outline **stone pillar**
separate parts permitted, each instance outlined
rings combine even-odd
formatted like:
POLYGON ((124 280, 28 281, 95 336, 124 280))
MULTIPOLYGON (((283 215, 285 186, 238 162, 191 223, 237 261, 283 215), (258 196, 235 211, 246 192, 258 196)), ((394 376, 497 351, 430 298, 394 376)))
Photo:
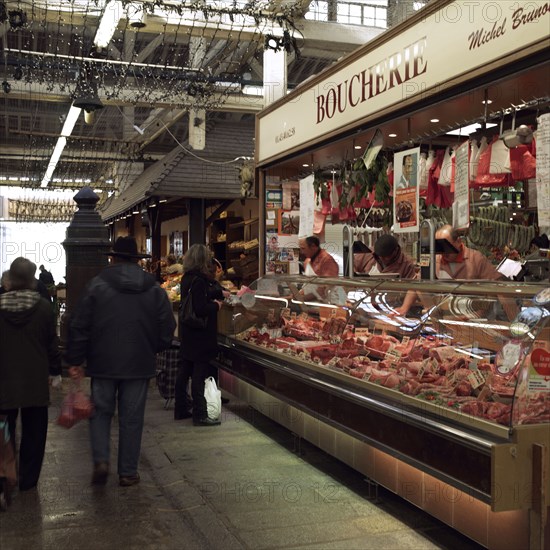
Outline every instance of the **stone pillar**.
POLYGON ((74 310, 88 282, 108 264, 108 257, 105 253, 111 249, 108 227, 104 224, 95 208, 99 198, 90 187, 83 187, 73 198, 78 207, 66 232, 66 238, 63 244, 66 254, 66 277, 67 285, 66 310, 61 322, 61 340, 66 341, 67 329, 71 314, 74 310))

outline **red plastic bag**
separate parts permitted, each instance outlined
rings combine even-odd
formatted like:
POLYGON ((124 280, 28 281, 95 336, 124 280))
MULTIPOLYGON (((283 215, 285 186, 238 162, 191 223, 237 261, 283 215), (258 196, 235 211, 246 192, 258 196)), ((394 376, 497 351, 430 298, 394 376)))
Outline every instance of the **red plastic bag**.
POLYGON ((14 444, 9 429, 7 415, 0 415, 0 478, 4 478, 13 486, 15 486, 17 478, 16 469, 16 462, 14 452, 14 444))
POLYGON ((513 181, 511 173, 509 170, 509 164, 499 156, 500 157, 494 159, 492 153, 494 147, 501 150, 503 144, 496 135, 491 144, 480 154, 476 178, 474 183, 474 187, 498 186, 508 186, 513 185, 513 181))
POLYGON ((512 176, 514 181, 532 179, 536 177, 536 159, 534 155, 534 141, 530 145, 520 145, 510 150, 512 176))
POLYGON ((66 428, 70 428, 80 421, 88 418, 93 414, 94 410, 93 404, 89 396, 86 395, 78 383, 73 387, 65 398, 62 404, 60 413, 57 419, 57 424, 66 428))

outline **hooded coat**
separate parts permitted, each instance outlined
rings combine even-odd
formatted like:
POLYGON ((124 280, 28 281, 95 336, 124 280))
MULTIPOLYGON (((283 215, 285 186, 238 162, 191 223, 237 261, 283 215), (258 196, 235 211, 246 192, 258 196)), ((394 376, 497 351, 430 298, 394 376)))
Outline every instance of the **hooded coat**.
POLYGON ((185 297, 188 293, 192 292, 193 307, 196 315, 200 317, 207 317, 207 325, 205 329, 196 329, 185 327, 180 322, 181 342, 180 353, 182 358, 194 361, 209 361, 215 358, 217 353, 217 316, 219 308, 214 299, 223 299, 223 294, 220 285, 216 286, 214 280, 197 271, 188 271, 181 279, 181 296, 185 297))
POLYGON ((61 374, 61 367, 58 337, 56 333, 55 315, 51 304, 33 290, 19 290, 4 293, 0 297, 0 410, 49 406, 49 375, 61 374))
POLYGON ((172 308, 166 293, 157 283, 153 275, 145 272, 135 263, 116 263, 106 267, 100 274, 91 280, 71 319, 65 359, 71 366, 79 366, 86 362, 87 376, 112 379, 140 379, 155 377, 156 354, 170 347, 176 326, 172 308))

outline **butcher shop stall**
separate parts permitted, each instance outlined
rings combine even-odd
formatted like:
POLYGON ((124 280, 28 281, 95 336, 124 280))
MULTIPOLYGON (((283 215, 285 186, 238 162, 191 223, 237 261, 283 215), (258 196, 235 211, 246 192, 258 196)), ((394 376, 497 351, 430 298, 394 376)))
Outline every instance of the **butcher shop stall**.
POLYGON ((544 2, 434 0, 401 24, 386 31, 256 115, 256 170, 260 201, 260 277, 220 311, 220 384, 226 389, 292 431, 363 473, 374 494, 381 484, 486 547, 544 549, 550 544, 548 515, 550 427, 550 342, 548 272, 549 245, 533 248, 532 241, 550 231, 550 3, 544 2), (503 274, 503 282, 435 280, 436 228, 451 223, 468 246, 482 252, 503 274), (350 259, 357 241, 371 249, 378 236, 389 232, 396 236, 421 273, 419 281, 355 276, 350 259), (306 278, 298 274, 298 238, 314 234, 338 262, 342 279, 306 278), (416 303, 404 317, 399 309, 410 292, 416 295, 416 303))
POLYGON ((224 306, 220 320, 220 386, 297 434, 364 474, 374 491, 379 483, 488 548, 544 548, 544 519, 547 514, 545 496, 550 489, 547 471, 550 442, 550 291, 546 285, 501 283, 365 281, 278 275, 268 275, 256 281, 235 307, 224 306), (412 288, 421 302, 403 318, 395 311, 412 288), (309 302, 303 298, 313 294, 320 296, 309 302))

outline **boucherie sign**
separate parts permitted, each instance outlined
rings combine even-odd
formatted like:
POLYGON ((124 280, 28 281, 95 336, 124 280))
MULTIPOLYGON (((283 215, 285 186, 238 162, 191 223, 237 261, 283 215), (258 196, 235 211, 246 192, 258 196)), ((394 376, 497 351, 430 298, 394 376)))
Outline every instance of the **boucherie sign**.
POLYGON ((452 2, 439 1, 420 12, 412 25, 403 24, 403 31, 386 40, 384 34, 354 53, 330 70, 322 80, 294 91, 277 104, 258 114, 257 159, 259 163, 281 156, 288 150, 318 141, 358 121, 362 122, 406 100, 424 99, 443 90, 447 82, 480 69, 513 53, 519 57, 526 46, 541 43, 541 48, 549 46, 550 2, 534 1, 525 2, 480 0, 459 0, 452 2))
POLYGON ((422 37, 420 40, 372 66, 364 69, 344 81, 330 87, 327 92, 317 95, 316 100, 317 114, 315 123, 320 124, 326 119, 332 118, 338 113, 342 113, 348 108, 354 108, 375 97, 416 78, 427 71, 428 66, 424 56, 427 41, 427 37, 422 37))

